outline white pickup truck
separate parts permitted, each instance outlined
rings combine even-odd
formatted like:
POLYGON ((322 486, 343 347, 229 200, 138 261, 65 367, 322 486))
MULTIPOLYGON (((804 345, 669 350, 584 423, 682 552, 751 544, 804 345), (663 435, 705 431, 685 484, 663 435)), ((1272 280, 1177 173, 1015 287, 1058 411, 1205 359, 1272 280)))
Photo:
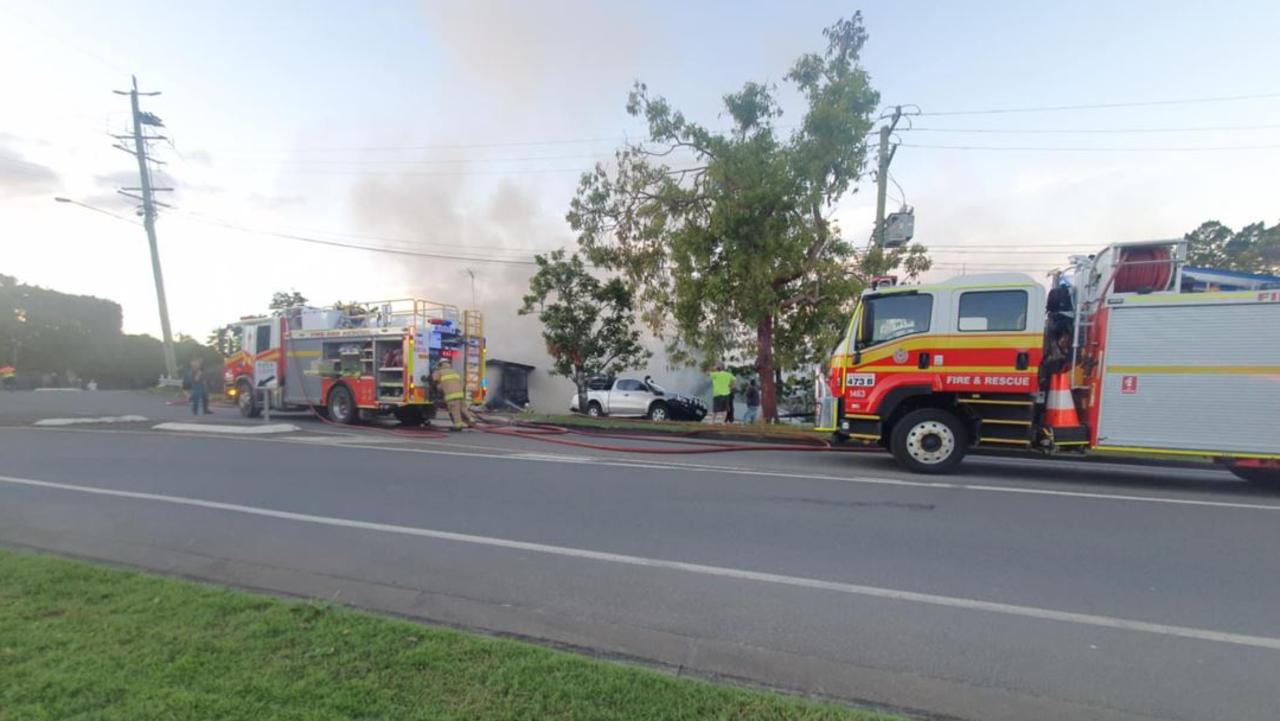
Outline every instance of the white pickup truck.
MULTIPOLYGON (((594 378, 588 381, 588 406, 585 413, 591 416, 621 416, 644 417, 654 421, 677 420, 702 421, 707 411, 705 404, 699 399, 687 396, 669 394, 660 386, 649 379, 641 380, 630 378, 594 378)), ((570 401, 570 411, 579 412, 578 396, 575 392, 570 401)))

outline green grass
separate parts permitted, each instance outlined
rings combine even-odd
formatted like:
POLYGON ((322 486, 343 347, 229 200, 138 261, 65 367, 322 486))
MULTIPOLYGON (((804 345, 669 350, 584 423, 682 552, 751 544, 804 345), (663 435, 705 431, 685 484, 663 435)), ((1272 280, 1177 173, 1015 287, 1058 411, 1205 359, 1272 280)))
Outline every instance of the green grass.
POLYGON ((0 721, 55 719, 139 721, 157 719, 244 719, 253 721, 359 719, 485 721, 499 719, 603 720, 608 719, 820 719, 866 721, 890 717, 769 693, 676 678, 655 671, 594 660, 525 643, 427 627, 323 604, 289 601, 43 556, 0 552, 0 721))

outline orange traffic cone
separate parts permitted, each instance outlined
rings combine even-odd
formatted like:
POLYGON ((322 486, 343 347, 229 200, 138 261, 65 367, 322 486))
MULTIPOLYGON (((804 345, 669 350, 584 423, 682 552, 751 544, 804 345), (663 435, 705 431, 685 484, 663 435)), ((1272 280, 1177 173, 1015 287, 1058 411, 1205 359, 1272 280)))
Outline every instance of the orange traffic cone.
POLYGON ((1044 425, 1054 428, 1076 427, 1080 425, 1070 386, 1069 372, 1062 372, 1053 375, 1048 393, 1044 418, 1044 425))

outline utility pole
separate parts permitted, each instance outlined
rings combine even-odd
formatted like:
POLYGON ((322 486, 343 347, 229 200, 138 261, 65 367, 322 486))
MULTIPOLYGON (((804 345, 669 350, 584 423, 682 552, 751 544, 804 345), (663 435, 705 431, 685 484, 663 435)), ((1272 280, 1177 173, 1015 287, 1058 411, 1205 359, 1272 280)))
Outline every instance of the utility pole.
POLYGON ((154 199, 154 193, 158 191, 171 191, 173 188, 155 188, 152 183, 149 162, 162 163, 147 156, 147 141, 165 139, 159 135, 144 136, 143 126, 164 127, 161 119, 151 113, 142 111, 139 104, 139 95, 158 96, 159 92, 139 93, 136 76, 133 76, 131 91, 112 91, 116 94, 130 96, 133 125, 133 135, 118 135, 113 137, 121 141, 133 139, 133 150, 122 144, 113 147, 136 156, 139 170, 140 184, 138 188, 126 188, 118 190, 120 194, 140 201, 144 227, 149 241, 151 260, 161 324, 164 359, 167 377, 170 381, 177 380, 178 372, 168 312, 166 296, 158 250, 158 243, 155 229, 156 205, 165 206, 154 199), (140 191, 141 196, 133 195, 130 191, 140 191))
POLYGON ((889 166, 897 146, 890 144, 891 135, 902 116, 902 106, 895 106, 891 115, 884 116, 880 119, 889 119, 889 124, 882 126, 879 132, 879 152, 878 159, 876 221, 874 235, 876 247, 883 249, 885 242, 885 220, 886 200, 889 166))

